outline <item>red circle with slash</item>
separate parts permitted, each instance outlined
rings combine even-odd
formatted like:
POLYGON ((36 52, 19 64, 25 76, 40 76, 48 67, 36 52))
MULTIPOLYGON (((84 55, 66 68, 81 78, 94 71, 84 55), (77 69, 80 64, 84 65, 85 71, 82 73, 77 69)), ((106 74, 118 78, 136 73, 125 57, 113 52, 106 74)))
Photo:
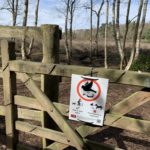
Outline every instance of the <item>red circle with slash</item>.
POLYGON ((90 80, 84 79, 80 81, 77 85, 77 92, 78 96, 82 99, 80 100, 90 101, 88 102, 93 101, 94 101, 98 99, 99 98, 101 94, 101 90, 100 85, 94 80, 92 80, 88 79, 90 80), (80 92, 81 92, 80 88, 84 82, 88 82, 87 81, 93 82, 93 85, 94 83, 97 88, 97 94, 98 95, 94 96, 94 98, 87 98, 83 96, 80 92))

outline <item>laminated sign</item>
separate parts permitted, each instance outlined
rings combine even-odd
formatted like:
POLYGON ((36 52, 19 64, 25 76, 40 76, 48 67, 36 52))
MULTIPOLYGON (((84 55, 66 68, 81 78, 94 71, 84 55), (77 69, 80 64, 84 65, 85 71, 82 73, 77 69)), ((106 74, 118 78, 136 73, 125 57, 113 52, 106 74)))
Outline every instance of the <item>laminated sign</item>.
POLYGON ((78 75, 72 74, 71 87, 70 101, 69 114, 69 119, 78 121, 82 121, 102 126, 103 124, 105 108, 107 94, 108 86, 108 79, 100 78, 85 76, 78 75))

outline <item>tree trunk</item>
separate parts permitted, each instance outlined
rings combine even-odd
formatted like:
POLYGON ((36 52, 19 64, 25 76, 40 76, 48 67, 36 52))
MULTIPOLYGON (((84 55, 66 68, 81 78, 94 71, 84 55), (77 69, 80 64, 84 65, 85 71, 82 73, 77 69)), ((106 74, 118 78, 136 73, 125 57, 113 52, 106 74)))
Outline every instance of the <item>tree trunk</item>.
POLYGON ((98 46, 99 42, 98 44, 99 35, 99 31, 100 17, 98 13, 97 15, 97 24, 96 31, 95 40, 96 46, 95 55, 98 56, 98 50, 99 48, 98 46))
POLYGON ((104 61, 104 65, 106 69, 108 68, 107 57, 107 38, 108 24, 109 10, 109 2, 110 1, 106 0, 106 18, 105 31, 105 43, 104 48, 105 46, 104 50, 104 54, 105 56, 104 61))
POLYGON ((12 0, 12 13, 13 25, 14 27, 16 25, 15 14, 15 0, 12 0))
POLYGON ((66 10, 65 23, 65 47, 66 51, 67 63, 70 64, 70 55, 68 43, 68 18, 69 6, 70 0, 67 0, 67 6, 66 10))
MULTIPOLYGON (((125 31, 123 39, 123 48, 122 48, 125 54, 125 48, 126 40, 128 32, 129 26, 129 17, 131 2, 131 0, 128 0, 128 3, 126 17, 126 22, 125 31)), ((124 58, 125 66, 127 64, 127 60, 125 55, 124 58)))
POLYGON ((92 46, 93 40, 92 34, 93 32, 93 28, 92 24, 93 20, 92 14, 93 8, 93 0, 90 0, 90 6, 91 4, 90 11, 90 59, 92 64, 92 48, 93 50, 92 46))
POLYGON ((140 46, 141 40, 141 38, 145 24, 146 15, 147 11, 148 0, 144 0, 143 7, 143 14, 141 22, 141 26, 138 31, 138 35, 137 39, 136 48, 135 59, 137 59, 139 55, 140 46))
POLYGON ((20 0, 12 0, 11 4, 12 6, 12 14, 13 26, 16 26, 17 17, 18 13, 18 1, 20 0))
POLYGON ((115 22, 116 18, 116 14, 115 10, 116 6, 116 0, 113 0, 113 2, 112 6, 113 4, 112 9, 112 16, 113 30, 113 35, 115 42, 115 44, 118 51, 117 37, 116 33, 116 29, 115 24, 116 26, 116 20, 115 22))
MULTIPOLYGON (((23 35, 21 46, 21 50, 22 60, 26 60, 26 53, 25 40, 25 35, 23 35)), ((24 34, 25 34, 25 33, 24 32, 24 34)))
POLYGON ((75 1, 77 0, 72 0, 70 6, 70 54, 72 57, 72 41, 73 37, 72 32, 73 18, 74 9, 75 1))
POLYGON ((125 71, 129 70, 131 66, 135 56, 136 46, 137 36, 138 34, 139 24, 141 16, 142 9, 143 5, 143 0, 140 0, 140 6, 139 4, 137 19, 136 24, 134 30, 133 40, 131 54, 130 53, 130 58, 127 65, 125 69, 125 71))
MULTIPOLYGON (((28 11, 28 0, 24 0, 24 11, 23 24, 22 26, 26 27, 27 25, 28 11)), ((26 51, 25 40, 26 36, 25 38, 26 32, 26 28, 24 31, 24 35, 23 35, 21 49, 22 58, 24 61, 27 57, 26 56, 26 51)))
POLYGON ((123 66, 124 54, 121 43, 120 34, 120 25, 119 21, 120 15, 120 0, 117 0, 116 5, 117 5, 116 8, 117 12, 116 17, 116 34, 118 49, 120 56, 120 68, 122 71, 123 66))
POLYGON ((102 0, 102 1, 99 8, 98 12, 96 14, 97 18, 97 22, 96 33, 95 37, 96 49, 95 54, 97 57, 98 53, 98 49, 99 47, 98 46, 99 42, 98 44, 99 36, 99 31, 100 19, 100 15, 102 8, 104 4, 104 0, 102 0))
POLYGON ((27 26, 27 22, 28 14, 28 0, 24 0, 24 13, 23 22, 23 26, 27 26))
POLYGON ((39 1, 41 0, 36 0, 36 4, 35 17, 35 26, 37 26, 38 22, 38 14, 39 10, 38 12, 39 8, 39 1))

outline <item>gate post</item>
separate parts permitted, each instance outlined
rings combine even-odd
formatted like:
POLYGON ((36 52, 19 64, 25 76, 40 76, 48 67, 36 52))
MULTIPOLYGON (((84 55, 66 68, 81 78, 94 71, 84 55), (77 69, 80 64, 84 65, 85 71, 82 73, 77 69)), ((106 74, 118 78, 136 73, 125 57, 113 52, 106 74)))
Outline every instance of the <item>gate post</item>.
POLYGON ((14 103, 14 96, 16 93, 16 76, 14 72, 10 72, 9 67, 9 60, 14 60, 16 59, 15 54, 15 43, 13 42, 9 42, 6 40, 2 40, 1 42, 1 46, 2 64, 3 84, 4 101, 5 109, 5 116, 6 132, 7 150, 11 150, 16 149, 17 144, 18 140, 18 133, 15 129, 15 121, 17 118, 17 112, 14 103))
MULTIPOLYGON (((50 63, 54 64, 54 63, 58 64, 59 62, 59 26, 55 25, 43 25, 41 26, 43 38, 42 40, 43 48, 43 58, 42 62, 45 63, 50 63)), ((59 77, 50 76, 46 75, 41 75, 41 88, 44 93, 54 102, 58 102, 59 78, 59 77)), ((42 112, 43 116, 42 117, 42 127, 47 127, 52 129, 56 129, 56 125, 53 121, 47 114, 48 113, 42 112)), ((44 148, 49 145, 48 144, 52 143, 52 142, 45 139, 43 139, 43 148, 44 148)))

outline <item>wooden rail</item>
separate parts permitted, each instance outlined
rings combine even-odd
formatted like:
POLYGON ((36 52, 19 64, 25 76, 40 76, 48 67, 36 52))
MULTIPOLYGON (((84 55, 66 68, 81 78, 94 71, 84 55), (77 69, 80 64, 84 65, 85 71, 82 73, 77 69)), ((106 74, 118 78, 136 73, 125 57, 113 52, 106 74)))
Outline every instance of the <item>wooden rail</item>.
POLYGON ((0 26, 0 38, 17 38, 22 39, 24 35, 25 36, 29 38, 33 38, 36 39, 36 40, 41 42, 42 36, 42 32, 40 27, 35 27, 37 28, 33 27, 17 27, 19 26, 15 27, 5 26, 0 26))
MULTIPOLYGON (((145 120, 130 118, 131 117, 122 116, 122 114, 114 113, 106 113, 104 124, 110 126, 128 130, 134 131, 145 134, 150 135, 150 122, 145 120), (119 120, 118 118, 119 116, 119 120)), ((28 108, 18 108, 18 118, 23 119, 28 119, 32 120, 41 121, 41 112, 42 108, 38 103, 36 99, 22 96, 17 96, 16 94, 15 99, 15 104, 19 106, 28 107, 28 108), (27 109, 29 108, 36 109, 40 109, 38 110, 33 110, 27 109)), ((93 127, 85 125, 84 125, 80 127, 76 130, 82 135, 80 136, 85 137, 91 134, 93 134, 93 132, 96 132, 101 128, 97 127, 93 127)), ((62 115, 67 116, 68 116, 68 106, 63 104, 58 103, 54 103, 54 104, 59 111, 60 111, 62 115)), ((0 106, 0 115, 5 115, 5 111, 4 106, 0 106)), ((146 95, 148 96, 144 102, 141 99, 142 103, 146 102, 150 100, 150 96, 146 95)), ((150 93, 146 92, 143 93, 148 94, 150 94, 150 93)), ((118 105, 117 103, 116 107, 118 105)))
POLYGON ((129 71, 125 72, 121 70, 110 69, 87 67, 69 65, 53 64, 48 64, 35 62, 21 61, 11 61, 9 62, 10 66, 10 69, 11 71, 27 73, 38 74, 44 74, 58 76, 71 77, 72 74, 91 75, 91 74, 97 77, 107 78, 113 83, 117 83, 133 85, 139 86, 148 87, 150 88, 150 74, 148 73, 140 73, 132 71, 129 71))
MULTIPOLYGON (((121 114, 117 113, 106 113, 104 124, 110 126, 124 129, 138 132, 148 134, 150 135, 150 122, 148 121, 141 120, 123 116, 124 113, 121 114), (140 124, 141 124, 141 126, 137 126, 140 124)), ((40 110, 42 109, 42 105, 41 107, 37 102, 37 100, 33 98, 29 98, 21 96, 15 96, 15 104, 21 106, 36 109, 38 108, 40 110)), ((79 127, 78 130, 81 135, 81 136, 85 137, 87 136, 94 132, 98 130, 100 128, 98 127, 92 127, 88 126, 85 128, 86 126, 82 126, 84 127, 79 127), (92 131, 90 130, 91 128, 92 130, 92 131)), ((61 113, 63 115, 68 117, 68 115, 69 109, 67 105, 62 104, 58 103, 54 103, 54 104, 56 107, 61 113)), ((143 104, 150 100, 150 93, 146 92, 143 92, 144 95, 145 93, 145 98, 141 99, 141 101, 143 104)), ((135 108, 136 107, 134 107, 127 112, 125 113, 127 113, 135 108)), ((126 107, 131 106, 130 102, 126 107)), ((136 99, 133 100, 135 100, 134 102, 135 104, 136 99)), ((138 94, 142 94, 141 92, 138 94)), ((116 107, 118 105, 117 103, 116 107)), ((30 116, 30 113, 29 114, 30 116)))

